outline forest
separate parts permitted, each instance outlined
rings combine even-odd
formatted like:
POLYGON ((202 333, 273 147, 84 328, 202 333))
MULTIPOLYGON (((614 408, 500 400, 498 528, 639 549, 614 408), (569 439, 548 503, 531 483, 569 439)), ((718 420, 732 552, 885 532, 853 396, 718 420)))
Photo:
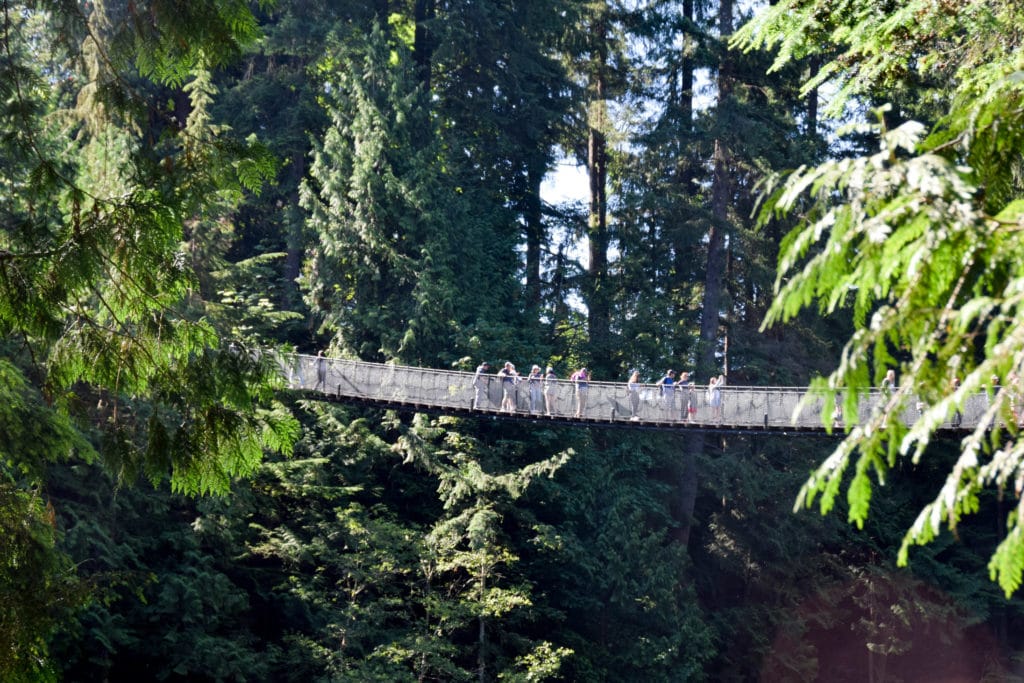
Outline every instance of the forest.
POLYGON ((1024 412, 1018 377, 1024 363, 1024 7, 1014 0, 0 0, 0 680, 7 682, 650 681, 1024 681, 1024 412), (324 402, 286 388, 272 351, 447 369, 551 366, 560 379, 586 365, 594 380, 655 382, 670 368, 706 383, 820 388, 845 419, 822 435, 618 429, 452 417, 324 402), (857 415, 857 395, 892 369, 901 387, 876 414, 857 415), (974 430, 941 429, 967 398, 982 392, 990 407, 974 430), (913 424, 886 418, 917 401, 913 424))

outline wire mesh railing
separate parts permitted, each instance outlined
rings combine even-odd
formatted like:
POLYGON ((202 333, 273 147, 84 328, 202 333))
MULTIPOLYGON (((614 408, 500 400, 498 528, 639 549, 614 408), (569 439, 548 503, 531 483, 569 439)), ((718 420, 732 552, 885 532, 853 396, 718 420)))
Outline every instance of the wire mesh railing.
MULTIPOLYGON (((807 388, 781 387, 721 386, 716 392, 695 384, 678 384, 668 387, 653 384, 631 385, 624 383, 591 381, 582 386, 569 380, 520 377, 510 381, 498 375, 414 367, 293 354, 279 356, 279 363, 289 388, 332 397, 453 412, 471 411, 539 418, 551 417, 587 421, 636 423, 671 426, 686 424, 708 427, 778 430, 795 429, 820 430, 828 421, 840 427, 840 416, 825 415, 825 397, 807 397, 807 388)), ((967 397, 958 412, 950 415, 942 427, 967 429, 976 426, 988 409, 991 399, 986 393, 967 397)), ((888 396, 877 389, 860 395, 856 415, 865 416, 883 408, 888 396)), ((911 425, 923 408, 911 399, 897 418, 911 425)))

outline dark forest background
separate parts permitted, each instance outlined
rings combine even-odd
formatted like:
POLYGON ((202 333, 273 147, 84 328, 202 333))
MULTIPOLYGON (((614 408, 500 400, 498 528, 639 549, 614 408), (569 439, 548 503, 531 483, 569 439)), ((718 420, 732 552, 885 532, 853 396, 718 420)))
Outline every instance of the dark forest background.
MULTIPOLYGON (((173 3, 4 2, 2 245, 3 287, 0 525, 7 540, 0 564, 2 671, 9 680, 119 681, 882 681, 1013 680, 1021 671, 1023 605, 990 582, 986 568, 1011 503, 982 492, 977 515, 911 555, 910 567, 896 569, 896 548, 957 455, 957 441, 939 440, 920 463, 897 465, 863 530, 846 523, 846 513, 792 512, 799 486, 836 444, 832 437, 609 431, 426 416, 317 403, 275 391, 273 374, 251 350, 270 348, 470 371, 481 361, 552 365, 562 377, 585 364, 598 380, 624 381, 632 367, 653 382, 669 367, 706 379, 724 372, 731 384, 800 386, 831 369, 855 322, 842 314, 801 317, 763 333, 786 220, 754 225, 759 184, 768 174, 877 147, 872 134, 835 135, 835 121, 819 120, 821 93, 799 89, 821 65, 809 58, 768 74, 773 55, 729 49, 727 39, 757 8, 730 0, 593 1, 415 0, 173 3), (590 189, 579 201, 552 201, 546 183, 561 163, 585 167, 590 189), (121 261, 123 243, 143 256, 121 261)), ((896 100, 890 122, 937 119, 941 84, 917 83, 898 90, 880 84, 876 103, 896 100)))

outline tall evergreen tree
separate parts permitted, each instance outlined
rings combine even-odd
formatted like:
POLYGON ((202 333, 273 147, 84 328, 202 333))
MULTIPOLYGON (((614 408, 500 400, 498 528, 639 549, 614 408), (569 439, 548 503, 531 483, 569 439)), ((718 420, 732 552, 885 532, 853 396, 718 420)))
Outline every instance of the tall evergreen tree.
POLYGON ((303 203, 310 212, 310 230, 320 238, 304 275, 311 305, 323 318, 325 331, 336 332, 338 347, 367 360, 399 359, 424 363, 440 356, 452 361, 452 326, 456 318, 451 289, 457 247, 445 218, 443 194, 433 178, 439 166, 428 112, 423 108, 424 96, 413 77, 408 50, 400 43, 389 43, 384 33, 377 27, 363 46, 344 46, 328 84, 332 98, 332 123, 310 169, 315 183, 305 186, 303 203), (392 53, 399 56, 398 68, 391 66, 392 53))
POLYGON ((608 379, 618 373, 612 359, 616 345, 612 337, 612 303, 614 286, 611 275, 610 253, 614 243, 614 233, 609 214, 609 197, 616 136, 614 132, 614 106, 621 100, 628 71, 626 42, 629 10, 620 3, 600 1, 586 4, 567 46, 571 72, 584 93, 577 129, 569 132, 574 138, 567 145, 579 160, 585 163, 589 182, 586 225, 582 235, 585 239, 586 259, 585 273, 580 290, 586 310, 587 330, 586 353, 592 370, 597 378, 608 379))
POLYGON ((691 565, 684 547, 670 541, 675 488, 651 473, 672 468, 677 452, 667 440, 627 434, 617 440, 587 439, 554 482, 541 482, 537 489, 539 520, 550 526, 550 542, 560 551, 540 553, 532 560, 548 591, 550 607, 559 611, 558 643, 576 652, 565 664, 569 677, 575 680, 702 680, 704 667, 714 656, 716 646, 690 579, 691 565))
MULTIPOLYGON (((347 35, 364 35, 374 23, 386 25, 388 3, 343 3, 318 0, 284 0, 254 9, 264 35, 246 49, 240 59, 217 72, 217 81, 224 93, 214 102, 214 113, 240 135, 256 135, 281 162, 273 183, 258 195, 247 195, 235 213, 236 236, 226 257, 232 262, 253 258, 261 259, 265 268, 276 268, 281 282, 263 295, 277 308, 299 312, 304 325, 291 321, 287 335, 279 333, 277 338, 305 347, 316 336, 309 323, 309 312, 304 305, 298 283, 309 237, 299 199, 300 182, 307 176, 313 140, 320 140, 329 121, 320 101, 323 80, 317 66, 335 40, 344 42, 347 35)), ((224 303, 237 308, 237 299, 229 295, 224 303)), ((264 277, 260 281, 266 287, 268 282, 264 277)))
POLYGON ((486 1, 442 6, 433 27, 433 109, 440 124, 438 133, 445 149, 457 153, 445 155, 451 178, 464 201, 453 219, 474 246, 465 263, 480 280, 467 282, 483 295, 467 330, 485 345, 515 358, 551 355, 551 340, 544 338, 538 323, 555 324, 550 312, 556 306, 548 276, 556 249, 549 243, 557 233, 543 205, 539 189, 553 158, 554 144, 564 127, 574 90, 557 58, 557 50, 579 9, 573 2, 510 3, 486 1))

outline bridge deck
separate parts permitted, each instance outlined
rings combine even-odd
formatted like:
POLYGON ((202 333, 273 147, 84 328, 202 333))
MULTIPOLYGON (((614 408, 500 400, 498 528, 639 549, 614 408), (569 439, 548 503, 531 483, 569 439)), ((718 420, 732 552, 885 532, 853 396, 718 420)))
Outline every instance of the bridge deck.
MULTIPOLYGON (((321 399, 460 416, 487 417, 580 425, 667 429, 693 428, 701 430, 763 432, 826 432, 822 418, 823 399, 814 397, 800 408, 806 388, 725 386, 721 390, 720 406, 716 408, 704 386, 678 385, 667 391, 657 385, 640 385, 636 414, 625 383, 589 382, 581 411, 577 387, 567 379, 532 384, 525 378, 508 388, 516 411, 500 411, 505 388, 497 374, 485 375, 476 387, 473 373, 295 355, 279 359, 289 388, 315 395, 321 399)), ((972 429, 989 406, 984 394, 970 397, 963 409, 959 426, 947 421, 945 429, 972 429)), ((865 393, 859 400, 858 415, 865 415, 883 402, 878 390, 865 393)), ((912 402, 901 417, 909 424, 918 416, 912 402)))

